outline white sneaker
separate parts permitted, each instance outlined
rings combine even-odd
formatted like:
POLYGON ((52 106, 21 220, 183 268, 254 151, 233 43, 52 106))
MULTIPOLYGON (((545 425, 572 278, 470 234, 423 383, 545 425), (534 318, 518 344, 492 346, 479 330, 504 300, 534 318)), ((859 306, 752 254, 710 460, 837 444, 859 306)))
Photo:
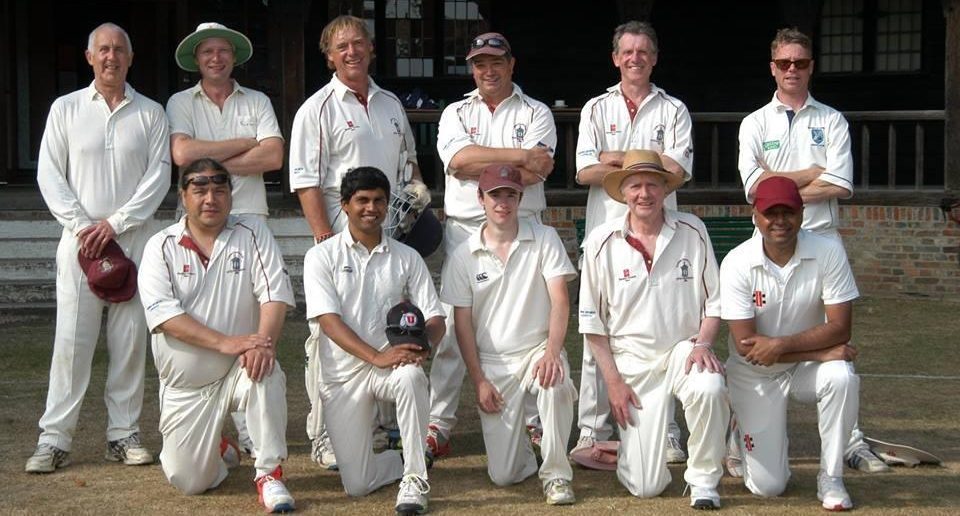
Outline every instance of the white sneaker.
POLYGON ((544 486, 544 493, 546 497, 546 503, 549 505, 567 505, 574 504, 576 500, 570 481, 565 479, 555 478, 546 482, 544 486))
POLYGON ((854 451, 846 460, 847 465, 851 468, 858 470, 865 473, 880 473, 890 471, 890 467, 881 459, 874 454, 868 447, 862 447, 854 451))
POLYGON ((714 510, 721 508, 720 498, 716 487, 700 487, 689 485, 691 494, 690 497, 691 501, 690 506, 697 510, 714 510))
POLYGON ((845 511, 853 508, 852 502, 845 488, 842 477, 836 477, 827 475, 824 471, 820 471, 817 478, 818 486, 817 497, 822 503, 823 508, 829 511, 845 511))
POLYGON ((570 450, 569 455, 573 455, 575 451, 576 452, 582 450, 591 449, 595 445, 596 441, 593 436, 585 435, 581 435, 573 449, 570 450))
POLYGON ((269 474, 256 479, 255 483, 258 491, 259 501, 266 509, 269 513, 279 513, 292 512, 295 508, 295 503, 293 498, 285 486, 282 480, 282 470, 281 466, 277 466, 274 471, 269 474))
POLYGON ((311 442, 311 459, 323 468, 330 470, 337 470, 337 459, 334 453, 333 448, 328 435, 326 431, 323 431, 320 436, 311 442))
POLYGON ((58 468, 66 467, 70 464, 69 453, 56 447, 46 443, 39 443, 33 455, 26 461, 25 471, 29 473, 49 473, 53 472, 58 468))
POLYGON ((127 465, 143 465, 152 464, 154 460, 153 454, 140 443, 139 433, 134 433, 127 437, 114 441, 108 442, 105 458, 110 461, 118 462, 122 462, 127 465))
POLYGON ((666 457, 667 463, 675 464, 678 463, 685 463, 687 459, 687 456, 683 449, 679 438, 671 434, 667 434, 666 439, 666 457))
POLYGON ((426 479, 414 474, 404 475, 400 483, 395 509, 398 514, 425 514, 428 510, 428 495, 430 491, 430 487, 426 479))

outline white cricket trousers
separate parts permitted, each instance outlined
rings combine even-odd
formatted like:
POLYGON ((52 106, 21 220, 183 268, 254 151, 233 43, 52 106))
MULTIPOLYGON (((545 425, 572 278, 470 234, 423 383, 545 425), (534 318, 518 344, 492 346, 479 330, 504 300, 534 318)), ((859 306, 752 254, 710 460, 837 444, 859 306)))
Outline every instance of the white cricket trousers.
POLYGON ((535 399, 543 429, 541 445, 542 464, 539 469, 539 477, 542 483, 555 479, 573 480, 573 472, 566 454, 566 449, 573 421, 577 391, 570 377, 570 369, 566 355, 562 353, 563 381, 547 388, 541 387, 538 380, 532 377, 536 362, 544 355, 545 346, 541 345, 522 360, 508 363, 481 362, 481 368, 485 376, 499 391, 504 401, 502 411, 490 415, 478 409, 488 461, 488 474, 492 482, 499 486, 506 486, 521 482, 537 471, 537 461, 526 430, 525 407, 529 398, 535 399))
POLYGON ((320 385, 320 393, 324 406, 324 421, 336 455, 341 479, 346 493, 351 496, 363 496, 408 474, 427 478, 425 455, 425 442, 429 413, 428 379, 420 366, 410 364, 394 368, 382 369, 367 363, 346 381, 337 383, 325 382, 320 385), (395 402, 398 425, 403 446, 402 453, 397 450, 388 450, 375 454, 372 450, 372 434, 369 430, 379 402, 395 402))
POLYGON ((310 404, 310 410, 306 419, 306 432, 308 439, 312 441, 320 437, 323 430, 323 407, 319 395, 322 378, 322 369, 319 351, 321 338, 325 338, 322 334, 318 323, 314 320, 309 320, 308 325, 310 333, 304 344, 305 356, 305 371, 304 378, 306 390, 310 404))
POLYGON ((678 343, 658 361, 645 361, 626 354, 615 355, 616 364, 624 381, 633 389, 639 399, 641 408, 632 407, 629 412, 634 425, 619 428, 621 439, 618 461, 617 475, 622 484, 635 496, 644 498, 658 496, 667 486, 672 478, 666 464, 665 436, 670 405, 674 403, 674 396, 680 400, 690 434, 688 442, 689 456, 684 478, 688 484, 699 487, 716 487, 722 475, 722 460, 725 453, 725 437, 730 415, 728 395, 722 374, 699 371, 695 365, 687 375, 684 371, 686 360, 694 347, 691 341, 685 340, 678 343))
POLYGON ((821 442, 820 470, 831 476, 843 476, 844 450, 857 417, 859 406, 859 376, 855 374, 852 363, 844 361, 816 362, 800 362, 787 370, 776 374, 764 374, 739 361, 727 360, 727 377, 733 409, 738 419, 740 436, 739 446, 744 462, 744 483, 752 493, 762 496, 778 496, 783 492, 790 477, 788 460, 787 411, 788 396, 800 402, 817 404, 819 434, 821 442))
MULTIPOLYGON (((100 332, 103 309, 107 307, 106 341, 109 358, 104 397, 108 417, 106 436, 108 441, 119 440, 139 431, 139 419, 143 402, 144 374, 148 336, 143 308, 138 294, 127 302, 110 303, 99 298, 89 289, 86 276, 78 262, 79 239, 70 232, 64 229, 57 250, 56 301, 57 305, 56 326, 45 412, 38 423, 42 431, 37 442, 49 444, 69 452, 84 396, 90 381, 92 360, 100 332)), ((145 244, 151 235, 152 220, 142 226, 117 236, 116 240, 127 256, 139 265, 145 244)))
POLYGON ((182 492, 189 495, 199 494, 219 485, 227 476, 227 469, 220 455, 220 445, 225 417, 232 412, 242 412, 245 416, 248 432, 254 446, 256 477, 272 472, 287 457, 286 434, 287 419, 286 378, 279 364, 275 362, 273 371, 259 382, 252 382, 238 360, 224 378, 206 386, 197 388, 175 388, 160 384, 160 414, 159 427, 163 440, 160 458, 163 470, 169 482, 182 492))

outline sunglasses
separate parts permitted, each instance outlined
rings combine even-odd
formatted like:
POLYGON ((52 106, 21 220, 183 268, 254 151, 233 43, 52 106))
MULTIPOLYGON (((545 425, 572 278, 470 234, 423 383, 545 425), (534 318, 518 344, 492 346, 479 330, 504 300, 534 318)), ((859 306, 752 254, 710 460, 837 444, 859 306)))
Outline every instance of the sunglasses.
POLYGON ((787 71, 790 69, 791 65, 795 66, 797 70, 803 70, 808 69, 812 61, 811 59, 800 59, 796 60, 782 59, 776 59, 772 61, 778 69, 782 71, 787 71))
POLYGON ((478 37, 471 42, 471 49, 475 50, 487 46, 494 48, 510 49, 508 43, 503 39, 498 37, 480 38, 478 37))
POLYGON ((402 327, 393 325, 389 325, 388 329, 391 333, 399 335, 406 335, 418 337, 424 335, 424 329, 407 327, 402 327))
POLYGON ((228 184, 230 181, 229 175, 221 173, 214 175, 196 175, 188 178, 183 181, 183 187, 184 189, 191 185, 194 185, 199 187, 206 186, 212 183, 215 185, 221 185, 228 184))

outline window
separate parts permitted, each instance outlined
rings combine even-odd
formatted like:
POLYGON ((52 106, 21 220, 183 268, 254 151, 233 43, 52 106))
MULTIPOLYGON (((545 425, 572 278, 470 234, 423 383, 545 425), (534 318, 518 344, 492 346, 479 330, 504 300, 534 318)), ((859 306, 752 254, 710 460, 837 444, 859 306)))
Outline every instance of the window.
POLYGON ((488 22, 480 14, 480 3, 473 1, 453 0, 444 2, 444 75, 466 75, 470 73, 465 58, 472 38, 477 35, 488 31, 488 22))
POLYGON ((820 72, 904 72, 919 71, 922 66, 921 51, 922 17, 922 0, 825 0, 823 7, 819 38, 820 54, 817 65, 820 72))

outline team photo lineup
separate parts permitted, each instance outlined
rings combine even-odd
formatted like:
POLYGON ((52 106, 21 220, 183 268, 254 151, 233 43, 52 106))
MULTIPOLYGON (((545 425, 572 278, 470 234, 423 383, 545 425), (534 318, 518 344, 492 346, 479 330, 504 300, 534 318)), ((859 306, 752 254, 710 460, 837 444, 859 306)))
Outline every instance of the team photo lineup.
POLYGON ((613 28, 609 55, 621 78, 582 105, 576 137, 576 184, 587 187, 584 237, 572 259, 557 229, 543 223, 545 183, 556 167, 557 129, 551 109, 512 82, 517 60, 506 34, 478 33, 463 50, 476 88, 443 108, 433 143, 443 167, 442 188, 425 185, 404 103, 372 79, 373 37, 364 19, 342 14, 325 24, 318 42, 332 77, 301 103, 286 141, 268 95, 237 83, 232 73, 254 55, 249 37, 218 22, 203 22, 177 44, 173 62, 200 80, 160 105, 126 83, 135 52, 125 28, 106 22, 90 31, 84 55, 95 77, 89 86, 56 99, 50 107, 38 156, 37 181, 44 201, 63 231, 56 252, 56 320, 48 387, 35 452, 26 460, 25 473, 47 475, 68 466, 102 326, 109 355, 104 395, 107 417, 105 459, 131 466, 159 464, 166 479, 183 496, 216 489, 241 462, 254 465, 250 505, 277 514, 298 508, 284 477, 288 424, 304 429, 315 467, 337 472, 346 500, 396 485, 396 514, 423 514, 429 511, 433 464, 456 452, 457 411, 466 379, 474 389, 490 490, 519 483, 537 474, 546 505, 577 504, 575 469, 610 471, 631 496, 670 497, 671 464, 681 465, 685 491, 676 508, 721 509, 719 485, 726 473, 757 497, 780 497, 791 477, 787 409, 790 400, 815 406, 819 465, 809 507, 842 512, 856 507, 844 484, 845 469, 880 474, 893 464, 940 463, 924 451, 871 439, 859 425, 861 389, 852 334, 854 302, 860 295, 840 233, 839 201, 855 194, 850 127, 841 112, 814 99, 809 89, 815 66, 812 39, 795 28, 770 28, 769 68, 774 94, 740 123, 737 166, 755 227, 752 236, 718 260, 704 221, 678 209, 676 191, 691 180, 695 156, 692 118, 685 104, 651 82, 659 53, 657 33, 648 22, 629 21, 613 28), (285 168, 313 241, 301 264, 308 335, 303 345, 308 413, 288 413, 288 380, 277 354, 285 320, 298 307, 282 249, 270 229, 265 173, 285 168), (146 448, 139 423, 145 395, 159 397, 160 451, 146 448), (171 188, 177 193, 176 221, 166 227, 153 217, 171 188), (159 377, 159 392, 144 391, 148 345, 159 377), (564 346, 569 332, 583 348, 572 365, 564 346), (437 286, 424 258, 442 252, 437 286))

